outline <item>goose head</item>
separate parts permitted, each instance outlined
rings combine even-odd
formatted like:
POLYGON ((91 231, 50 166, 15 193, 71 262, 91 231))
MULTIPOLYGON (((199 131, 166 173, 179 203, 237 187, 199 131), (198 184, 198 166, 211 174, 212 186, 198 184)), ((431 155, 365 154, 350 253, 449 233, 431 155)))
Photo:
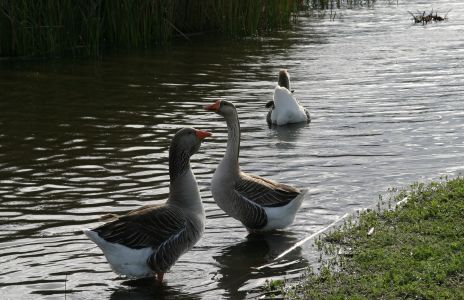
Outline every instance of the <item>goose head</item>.
POLYGON ((171 144, 171 150, 175 149, 183 153, 188 153, 189 157, 196 153, 199 149, 203 139, 212 135, 210 132, 199 130, 192 128, 183 128, 178 131, 173 138, 171 144))
POLYGON ((279 86, 287 88, 290 92, 290 76, 286 69, 281 69, 279 73, 278 84, 279 86))
POLYGON ((212 104, 205 106, 205 110, 210 111, 212 111, 224 117, 236 115, 237 114, 236 107, 231 102, 224 100, 218 100, 212 104))

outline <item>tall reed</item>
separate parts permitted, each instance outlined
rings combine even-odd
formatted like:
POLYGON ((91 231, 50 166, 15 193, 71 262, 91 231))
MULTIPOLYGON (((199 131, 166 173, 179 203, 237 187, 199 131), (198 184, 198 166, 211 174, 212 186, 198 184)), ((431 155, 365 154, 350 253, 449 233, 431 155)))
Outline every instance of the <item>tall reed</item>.
POLYGON ((362 6, 366 6, 368 7, 374 4, 376 0, 304 0, 305 4, 309 9, 322 10, 329 9, 333 9, 337 8, 338 9, 343 7, 350 8, 358 7, 362 6))
POLYGON ((370 0, 85 0, 81 1, 71 0, 0 0, 0 56, 47 56, 68 54, 79 55, 100 55, 103 49, 126 48, 148 48, 166 44, 175 34, 185 34, 207 31, 216 31, 227 36, 245 36, 254 35, 267 31, 288 27, 296 16, 295 12, 304 4, 308 7, 328 7, 328 3, 353 2, 364 2, 370 0))

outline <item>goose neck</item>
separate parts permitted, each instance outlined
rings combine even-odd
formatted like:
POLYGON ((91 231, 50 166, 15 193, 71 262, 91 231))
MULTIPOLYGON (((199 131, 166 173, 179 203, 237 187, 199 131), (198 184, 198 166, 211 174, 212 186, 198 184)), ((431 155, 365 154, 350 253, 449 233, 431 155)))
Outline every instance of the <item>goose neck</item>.
POLYGON ((226 121, 228 130, 228 135, 226 152, 224 158, 226 160, 234 166, 238 171, 238 164, 240 145, 240 126, 237 114, 226 117, 226 121))
POLYGON ((169 174, 170 178, 169 197, 167 203, 181 208, 190 214, 199 216, 204 215, 204 210, 202 204, 196 179, 190 167, 190 155, 187 150, 172 143, 169 152, 169 174))
POLYGON ((189 213, 196 214, 204 214, 204 210, 202 204, 196 179, 190 167, 188 170, 171 182, 168 203, 172 204, 185 210, 189 213))
POLYGON ((190 170, 190 156, 187 152, 180 149, 175 145, 171 145, 169 152, 169 169, 170 183, 173 184, 176 180, 178 178, 184 174, 188 170, 190 170))

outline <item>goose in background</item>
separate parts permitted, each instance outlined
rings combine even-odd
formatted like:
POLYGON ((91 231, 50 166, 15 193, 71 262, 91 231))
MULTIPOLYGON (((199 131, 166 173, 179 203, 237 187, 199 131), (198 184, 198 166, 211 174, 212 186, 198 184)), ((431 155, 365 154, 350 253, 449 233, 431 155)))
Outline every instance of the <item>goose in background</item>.
POLYGON ((304 122, 308 123, 311 121, 309 112, 305 109, 293 95, 290 86, 290 76, 286 69, 282 69, 279 73, 278 84, 275 89, 274 92, 273 100, 269 101, 265 106, 269 109, 266 120, 269 126, 273 124, 278 125, 287 125, 285 124, 304 122))
POLYGON ((223 100, 218 100, 213 104, 206 106, 206 110, 214 112, 224 117, 227 124, 228 136, 226 152, 214 173, 211 184, 212 195, 219 207, 232 217, 238 220, 252 233, 285 228, 293 223, 297 211, 302 203, 306 189, 302 190, 255 175, 245 173, 240 170, 239 160, 240 142, 240 125, 236 107, 230 102, 223 100))
POLYGON ((164 275, 178 259, 182 254, 191 249, 203 234, 205 223, 205 214, 196 179, 190 167, 190 157, 198 151, 202 140, 206 137, 211 136, 211 133, 191 128, 183 128, 176 133, 171 142, 169 150, 169 166, 170 186, 169 196, 165 204, 143 206, 113 220, 94 229, 84 231, 87 237, 100 247, 112 269, 117 273, 133 278, 141 278, 156 275, 158 282, 162 283, 164 275))

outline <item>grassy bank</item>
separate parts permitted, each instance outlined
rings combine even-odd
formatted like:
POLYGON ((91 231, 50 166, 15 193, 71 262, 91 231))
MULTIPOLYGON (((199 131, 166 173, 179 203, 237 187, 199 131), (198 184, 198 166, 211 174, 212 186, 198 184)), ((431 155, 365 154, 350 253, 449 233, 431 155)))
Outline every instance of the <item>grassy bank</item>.
POLYGON ((427 184, 414 184, 410 189, 398 193, 391 201, 394 203, 408 196, 406 202, 391 210, 366 211, 355 221, 346 222, 341 228, 330 233, 316 242, 321 251, 330 258, 323 263, 319 272, 309 271, 299 283, 271 282, 266 289, 275 291, 270 294, 278 294, 290 299, 464 299, 464 177, 447 181, 427 184))

